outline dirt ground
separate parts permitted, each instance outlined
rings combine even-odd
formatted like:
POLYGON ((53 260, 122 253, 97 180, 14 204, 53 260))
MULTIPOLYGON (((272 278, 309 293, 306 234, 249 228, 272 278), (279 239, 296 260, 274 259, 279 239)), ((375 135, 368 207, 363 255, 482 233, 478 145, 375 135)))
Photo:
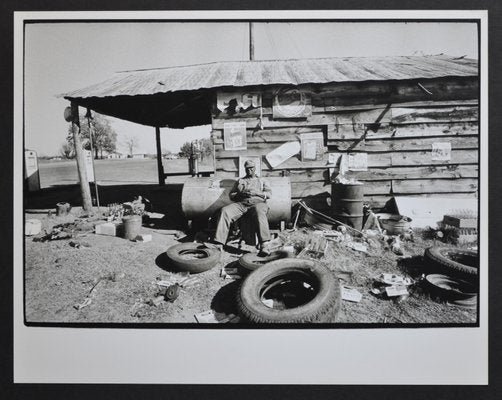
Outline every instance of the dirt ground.
MULTIPOLYGON (((105 221, 98 215, 90 218, 78 207, 73 208, 70 215, 63 217, 51 216, 41 207, 27 211, 26 219, 36 218, 42 221, 42 228, 49 231, 55 226, 66 223, 73 236, 67 239, 41 242, 27 235, 25 239, 25 316, 28 323, 197 323, 194 315, 209 310, 226 314, 237 314, 235 297, 241 281, 220 277, 220 269, 235 262, 241 255, 238 251, 224 252, 218 264, 211 270, 196 275, 195 285, 182 289, 178 298, 173 302, 162 301, 156 306, 152 302, 161 288, 157 283, 181 275, 170 266, 165 253, 168 247, 182 241, 189 241, 194 238, 183 231, 183 221, 173 218, 179 194, 171 193, 170 202, 166 202, 166 217, 151 220, 142 227, 142 233, 152 234, 152 241, 144 243, 131 241, 118 237, 96 235, 93 231, 94 225, 105 221), (180 233, 175 236, 176 228, 180 233)), ((405 257, 399 257, 382 245, 368 248, 368 254, 353 250, 343 243, 330 242, 322 261, 346 285, 359 291, 363 299, 358 303, 343 301, 337 321, 341 324, 375 323, 384 324, 415 324, 476 323, 476 311, 442 303, 432 298, 420 283, 410 288, 410 297, 399 301, 378 297, 370 292, 374 285, 374 278, 382 273, 402 274, 418 279, 423 272, 422 256, 425 248, 432 245, 432 241, 422 239, 416 235, 415 241, 403 243, 405 257)), ((279 234, 285 244, 302 245, 312 233, 311 229, 303 228, 293 232, 283 232, 279 234)), ((54 198, 48 198, 47 205, 54 204, 54 198)))

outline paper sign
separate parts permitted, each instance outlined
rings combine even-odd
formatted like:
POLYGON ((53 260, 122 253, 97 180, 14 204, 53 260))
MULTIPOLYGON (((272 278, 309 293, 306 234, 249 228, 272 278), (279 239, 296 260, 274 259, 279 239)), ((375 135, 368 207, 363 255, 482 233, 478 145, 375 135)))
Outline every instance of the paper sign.
POLYGON ((431 158, 432 160, 443 161, 450 161, 451 159, 451 143, 449 142, 438 142, 432 144, 432 149, 431 158))
POLYGON ((299 152, 301 147, 299 142, 289 142, 285 143, 273 150, 264 157, 273 169, 283 162, 299 152))
POLYGON ((358 291, 355 289, 343 286, 342 289, 342 299, 345 300, 353 302, 360 302, 362 298, 362 294, 358 291))
POLYGON ((388 297, 390 297, 399 296, 408 294, 408 292, 406 286, 402 285, 394 285, 385 288, 388 297))
POLYGON ((224 146, 225 150, 244 150, 247 148, 246 133, 246 122, 230 122, 228 123, 224 123, 224 146))
POLYGON ((368 160, 367 157, 367 153, 350 153, 348 156, 348 169, 352 171, 367 171, 368 160))
POLYGON ((94 174, 93 163, 92 152, 88 150, 84 150, 84 161, 86 169, 88 182, 94 182, 94 174))
POLYGON ((315 133, 300 134, 301 144, 301 151, 302 161, 315 161, 322 160, 324 152, 324 140, 322 132, 313 132, 315 133))
POLYGON ((217 107, 221 112, 229 111, 238 112, 242 110, 247 110, 250 108, 257 108, 261 107, 261 93, 252 93, 230 92, 217 92, 217 107))

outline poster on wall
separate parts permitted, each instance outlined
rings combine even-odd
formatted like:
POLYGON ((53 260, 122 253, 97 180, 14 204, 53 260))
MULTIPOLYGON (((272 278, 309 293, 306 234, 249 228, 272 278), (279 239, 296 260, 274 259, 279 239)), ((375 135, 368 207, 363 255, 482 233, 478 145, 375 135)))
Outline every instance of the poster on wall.
POLYGON ((437 142, 432 144, 432 146, 431 159, 437 161, 450 161, 451 159, 451 143, 449 142, 437 142))
POLYGON ((302 91, 297 88, 284 88, 279 90, 274 97, 273 106, 273 118, 306 118, 312 115, 312 111, 311 97, 310 93, 302 91))
POLYGON ((246 131, 246 122, 228 122, 224 124, 224 150, 247 150, 246 131))
POLYGON ((243 178, 246 174, 244 166, 244 163, 249 160, 250 161, 254 162, 255 166, 255 173, 257 176, 261 176, 261 157, 259 156, 249 156, 245 155, 247 156, 239 156, 239 178, 243 178))
POLYGON ((322 160, 324 152, 324 140, 322 132, 316 132, 312 133, 300 134, 301 146, 301 161, 318 161, 322 160))
POLYGON ((88 150, 84 150, 84 158, 88 182, 93 182, 95 181, 93 163, 92 152, 88 150))
POLYGON ((261 94, 254 92, 217 92, 217 107, 219 111, 232 115, 239 112, 246 112, 246 115, 251 115, 250 112, 254 115, 260 115, 261 99, 261 94))
POLYGON ((368 167, 368 160, 367 153, 349 153, 348 156, 348 169, 352 171, 367 171, 368 167))

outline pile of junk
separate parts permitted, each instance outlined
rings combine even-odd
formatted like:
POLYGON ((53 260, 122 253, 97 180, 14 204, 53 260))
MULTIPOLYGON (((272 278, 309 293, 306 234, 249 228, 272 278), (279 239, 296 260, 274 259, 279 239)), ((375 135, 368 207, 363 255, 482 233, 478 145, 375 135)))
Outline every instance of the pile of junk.
MULTIPOLYGON (((188 219, 198 213, 209 219, 208 228, 197 232, 194 242, 180 243, 170 247, 166 253, 171 264, 184 273, 196 274, 209 270, 221 263, 224 254, 234 260, 221 268, 221 276, 226 279, 242 279, 236 297, 238 316, 223 321, 267 324, 282 323, 335 323, 343 300, 357 302, 361 301, 361 293, 344 284, 343 274, 334 273, 329 264, 330 245, 335 243, 360 254, 384 254, 388 251, 399 263, 417 258, 407 253, 405 245, 418 239, 428 244, 420 260, 421 270, 419 275, 411 276, 383 273, 376 276, 371 294, 379 298, 406 299, 413 285, 419 285, 427 291, 433 299, 469 309, 477 308, 479 258, 477 250, 477 216, 472 207, 443 214, 439 223, 418 227, 406 212, 400 212, 401 199, 393 197, 393 204, 386 206, 388 212, 374 212, 364 201, 364 184, 355 181, 345 182, 333 182, 331 196, 325 200, 330 209, 327 213, 316 210, 303 200, 291 206, 290 191, 278 191, 285 195, 276 197, 277 206, 271 205, 272 221, 286 220, 287 224, 280 223, 280 229, 272 230, 276 236, 271 242, 273 252, 269 255, 261 255, 251 243, 243 239, 242 224, 237 224, 223 250, 212 247, 206 243, 211 234, 211 215, 224 205, 231 183, 210 178, 192 178, 193 182, 184 185, 189 189, 182 196, 182 208, 188 219), (200 207, 203 196, 214 196, 210 203, 215 207, 200 207), (194 196, 194 190, 205 188, 202 196, 194 196)), ((275 187, 286 181, 285 187, 289 186, 289 178, 276 178, 275 187)), ((424 215, 411 208, 409 214, 424 215)), ((437 219, 437 214, 428 215, 430 221, 437 219)), ((425 204, 420 199, 409 204, 425 204)))

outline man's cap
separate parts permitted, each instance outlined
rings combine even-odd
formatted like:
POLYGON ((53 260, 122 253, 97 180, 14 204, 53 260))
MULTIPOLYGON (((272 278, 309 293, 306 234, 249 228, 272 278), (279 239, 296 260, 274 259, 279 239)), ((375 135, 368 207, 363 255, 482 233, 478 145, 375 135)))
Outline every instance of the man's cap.
POLYGON ((246 162, 245 160, 244 167, 247 168, 255 167, 255 163, 251 160, 247 160, 246 162))

